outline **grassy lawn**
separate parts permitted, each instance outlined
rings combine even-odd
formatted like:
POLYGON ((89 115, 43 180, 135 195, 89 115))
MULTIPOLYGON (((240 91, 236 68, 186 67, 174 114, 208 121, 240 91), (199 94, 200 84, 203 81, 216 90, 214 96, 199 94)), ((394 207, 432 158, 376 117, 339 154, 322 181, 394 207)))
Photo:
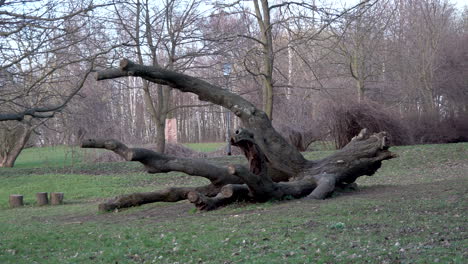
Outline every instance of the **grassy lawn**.
POLYGON ((185 143, 184 145, 197 151, 202 152, 209 152, 217 150, 222 147, 227 145, 227 143, 221 142, 213 142, 211 143, 185 143))
POLYGON ((28 148, 23 150, 18 158, 15 163, 15 168, 28 168, 47 167, 72 166, 81 161, 83 154, 83 150, 78 147, 56 146, 52 146, 50 147, 32 148, 28 148))
MULTIPOLYGON (((375 176, 359 178, 360 191, 341 195, 323 201, 297 200, 251 204, 236 204, 211 212, 196 212, 191 204, 185 201, 174 203, 155 203, 114 213, 101 214, 97 212, 97 203, 118 194, 161 189, 170 186, 202 185, 206 180, 177 173, 159 174, 145 174, 141 165, 129 162, 93 164, 80 163, 83 153, 80 149, 71 150, 65 147, 28 149, 20 156, 16 168, 0 170, 0 263, 465 263, 468 258, 468 143, 458 144, 409 146, 392 148, 400 157, 386 162, 375 176), (65 193, 65 205, 39 207, 34 205, 34 193, 60 191, 65 193), (7 205, 8 194, 18 193, 25 195, 26 207, 10 210, 7 205)), ((308 158, 315 159, 328 155, 333 151, 306 152, 308 158)), ((243 161, 240 157, 211 159, 220 164, 243 161)), ((214 144, 190 146, 200 151, 220 147, 214 144)))
MULTIPOLYGON (((52 147, 28 148, 23 150, 15 163, 15 168, 59 167, 72 166, 82 162, 83 157, 86 153, 101 152, 104 150, 93 150, 89 149, 85 150, 78 147, 56 146, 50 146, 52 147)), ((186 143, 185 146, 200 152, 207 152, 214 151, 226 145, 226 143, 215 142, 211 143, 186 143)))

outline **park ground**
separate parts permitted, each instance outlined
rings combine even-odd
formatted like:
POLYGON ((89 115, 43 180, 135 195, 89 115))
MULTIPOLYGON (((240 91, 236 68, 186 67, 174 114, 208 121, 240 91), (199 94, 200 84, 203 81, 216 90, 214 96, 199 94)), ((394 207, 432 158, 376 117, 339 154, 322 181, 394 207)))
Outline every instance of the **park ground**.
MULTIPOLYGON (((162 189, 171 186, 193 186, 205 183, 204 179, 176 173, 160 174, 145 174, 141 165, 129 162, 113 163, 84 163, 83 156, 89 155, 79 148, 61 147, 33 148, 24 150, 14 169, 0 169, 0 263, 396 263, 466 263, 468 256, 468 143, 409 146, 391 148, 400 157, 385 162, 376 175, 358 179, 360 191, 338 194, 327 200, 295 200, 273 201, 261 204, 235 204, 211 212, 197 212, 189 202, 151 204, 111 213, 98 213, 96 204, 118 194, 162 189), (65 192, 65 205, 38 207, 33 203, 36 192, 65 192), (18 209, 7 208, 9 194, 24 194, 26 206, 18 209)), ((212 158, 213 162, 224 164, 244 162, 242 157, 212 158)), ((315 159, 329 155, 333 151, 313 151, 305 153, 308 158, 315 159)), ((216 148, 216 144, 190 145, 190 147, 205 151, 216 148)))

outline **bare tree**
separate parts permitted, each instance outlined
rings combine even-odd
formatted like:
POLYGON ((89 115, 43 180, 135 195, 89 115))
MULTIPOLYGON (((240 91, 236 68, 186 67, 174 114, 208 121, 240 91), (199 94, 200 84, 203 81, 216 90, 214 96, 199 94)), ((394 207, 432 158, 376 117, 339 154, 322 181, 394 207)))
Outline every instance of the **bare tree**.
MULTIPOLYGON (((306 43, 310 44, 313 41, 322 33, 333 24, 359 8, 373 3, 375 1, 362 1, 353 7, 342 10, 338 10, 334 8, 321 8, 306 1, 286 1, 276 4, 272 4, 267 0, 252 0, 253 6, 253 11, 247 6, 243 5, 241 0, 231 4, 219 4, 219 6, 235 14, 242 13, 247 19, 251 16, 256 23, 250 23, 248 33, 237 34, 237 37, 245 38, 251 41, 251 46, 245 55, 243 64, 248 72, 254 76, 261 79, 262 87, 262 101, 263 109, 272 120, 273 115, 274 87, 290 87, 292 83, 284 84, 279 83, 281 79, 287 76, 287 74, 282 73, 275 62, 275 58, 284 50, 288 50, 291 56, 295 46, 306 43), (286 45, 281 45, 281 38, 287 39, 286 45)), ((292 61, 289 61, 289 65, 292 65, 292 61)))
MULTIPOLYGON (((131 40, 131 45, 140 65, 147 62, 154 66, 174 70, 183 71, 190 68, 195 59, 208 53, 207 43, 203 41, 202 33, 199 28, 201 21, 200 7, 201 1, 197 0, 188 1, 172 0, 162 1, 161 5, 156 5, 149 1, 138 1, 125 4, 121 9, 116 8, 120 26, 131 40), (128 21, 128 14, 133 18, 133 23, 128 21)), ((158 150, 163 153, 165 148, 165 132, 166 120, 172 109, 172 91, 171 87, 161 84, 154 85, 147 81, 143 81, 142 86, 144 101, 153 123, 156 127, 155 143, 158 150)))
POLYGON ((17 157, 27 142, 33 130, 63 110, 78 93, 84 84, 93 67, 97 55, 104 52, 100 49, 95 52, 80 52, 74 48, 88 39, 90 32, 84 30, 90 21, 90 17, 94 9, 104 6, 84 2, 77 5, 71 2, 65 7, 62 2, 49 1, 47 5, 37 7, 33 4, 27 5, 23 2, 14 1, 8 2, 2 1, 0 5, 0 30, 2 38, 0 40, 0 56, 2 60, 0 67, 0 73, 2 77, 2 86, 0 92, 0 121, 9 121, 0 123, 1 134, 0 151, 0 167, 12 167, 17 157), (82 73, 70 75, 72 69, 82 73), (23 10, 18 14, 13 10, 23 10), (69 54, 74 52, 79 52, 73 56, 69 54))
POLYGON ((449 30, 450 25, 453 20, 453 10, 447 1, 432 0, 422 1, 399 1, 398 10, 395 23, 390 29, 389 40, 389 45, 397 47, 398 53, 391 57, 389 73, 390 81, 395 81, 397 87, 406 88, 401 91, 403 97, 402 110, 412 112, 418 115, 424 112, 428 114, 437 116, 439 111, 438 94, 436 76, 437 71, 442 67, 441 52, 444 39, 451 38, 449 34, 454 31, 449 30))
POLYGON ((386 39, 388 32, 389 25, 395 21, 396 7, 392 5, 391 1, 380 1, 367 6, 360 6, 359 11, 344 22, 339 28, 333 28, 333 37, 336 39, 330 43, 330 50, 338 55, 334 63, 343 66, 342 71, 348 73, 355 83, 357 98, 358 102, 362 102, 366 97, 366 93, 372 86, 375 88, 380 80, 384 80, 385 76, 385 68, 391 55, 391 50, 388 46, 386 39))

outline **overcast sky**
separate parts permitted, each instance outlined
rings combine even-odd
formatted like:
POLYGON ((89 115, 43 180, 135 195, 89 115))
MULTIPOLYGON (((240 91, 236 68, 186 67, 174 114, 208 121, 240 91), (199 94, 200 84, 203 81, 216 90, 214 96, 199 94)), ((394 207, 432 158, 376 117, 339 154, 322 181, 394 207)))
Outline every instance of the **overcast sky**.
POLYGON ((455 3, 457 8, 459 9, 463 9, 464 7, 468 5, 468 2, 465 0, 453 0, 453 3, 455 3))
MULTIPOLYGON (((317 3, 322 2, 336 2, 334 3, 344 2, 348 5, 345 6, 350 6, 359 2, 359 0, 342 0, 344 1, 338 0, 317 0, 317 3)), ((455 4, 455 7, 460 10, 462 10, 466 4, 467 5, 468 5, 468 1, 466 0, 449 0, 449 2, 455 4)))

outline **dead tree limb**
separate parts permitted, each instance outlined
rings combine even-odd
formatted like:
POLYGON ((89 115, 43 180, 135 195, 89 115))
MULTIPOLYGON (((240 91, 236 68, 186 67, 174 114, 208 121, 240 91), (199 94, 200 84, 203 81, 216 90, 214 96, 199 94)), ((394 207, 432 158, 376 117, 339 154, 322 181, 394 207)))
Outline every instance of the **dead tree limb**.
POLYGON ((189 175, 204 177, 211 181, 214 186, 219 186, 219 188, 227 184, 243 183, 240 180, 230 174, 227 168, 216 165, 202 160, 196 159, 180 158, 163 154, 150 150, 142 148, 129 148, 124 144, 116 140, 95 140, 89 139, 82 142, 82 148, 102 148, 110 150, 121 156, 123 158, 128 161, 137 161, 143 164, 148 173, 161 173, 173 171, 183 172, 189 175))
POLYGON ((189 175, 204 177, 212 182, 211 184, 200 187, 190 187, 170 188, 159 191, 142 193, 136 193, 120 196, 99 205, 99 211, 111 211, 115 209, 124 208, 155 202, 174 202, 186 199, 189 192, 198 192, 207 196, 215 196, 220 190, 224 186, 228 184, 239 184, 243 182, 240 179, 230 174, 228 168, 218 166, 202 160, 182 158, 175 157, 158 153, 147 149, 137 148, 129 148, 124 144, 116 140, 93 140, 89 139, 82 142, 82 148, 101 148, 113 151, 127 161, 137 161, 143 164, 148 173, 161 173, 173 171, 183 172, 189 175))
POLYGON ((183 92, 190 92, 196 94, 200 100, 210 102, 225 107, 241 119, 245 128, 249 129, 253 134, 256 142, 273 166, 282 171, 294 174, 300 172, 307 161, 296 148, 290 145, 272 126, 271 122, 266 114, 262 111, 258 109, 251 103, 240 96, 219 87, 197 78, 158 67, 139 65, 125 59, 120 62, 120 68, 100 71, 97 76, 97 80, 101 80, 110 79, 127 76, 133 76, 140 77, 149 81, 156 83, 168 85, 183 92))

